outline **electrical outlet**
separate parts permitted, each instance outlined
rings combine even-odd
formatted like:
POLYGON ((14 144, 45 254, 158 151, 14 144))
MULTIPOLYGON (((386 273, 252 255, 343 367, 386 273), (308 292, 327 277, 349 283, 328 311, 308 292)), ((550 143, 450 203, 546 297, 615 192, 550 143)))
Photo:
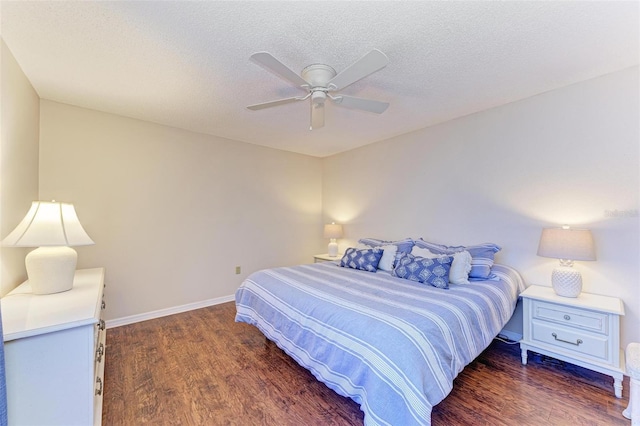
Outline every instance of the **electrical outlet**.
POLYGON ((240 274, 241 272, 241 266, 236 266, 235 269, 235 274, 240 274))

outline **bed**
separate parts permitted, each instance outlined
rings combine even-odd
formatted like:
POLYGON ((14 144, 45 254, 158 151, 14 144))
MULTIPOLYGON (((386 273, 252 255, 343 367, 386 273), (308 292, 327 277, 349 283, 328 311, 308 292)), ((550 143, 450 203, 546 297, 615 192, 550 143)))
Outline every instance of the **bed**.
POLYGON ((431 409, 451 392, 455 376, 483 351, 511 317, 519 293, 525 286, 518 273, 510 267, 496 264, 492 266, 493 281, 476 281, 443 289, 395 277, 390 273, 379 270, 375 273, 342 267, 336 261, 263 270, 250 275, 236 291, 236 321, 252 324, 317 378, 340 395, 351 397, 364 411, 364 425, 430 425, 431 409))

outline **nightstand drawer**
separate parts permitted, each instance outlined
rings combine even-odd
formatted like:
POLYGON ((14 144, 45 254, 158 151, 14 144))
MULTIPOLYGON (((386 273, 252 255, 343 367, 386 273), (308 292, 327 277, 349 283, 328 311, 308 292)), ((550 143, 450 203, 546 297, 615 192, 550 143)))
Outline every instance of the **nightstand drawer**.
POLYGON ((608 322, 607 324, 608 315, 601 313, 578 309, 574 309, 569 307, 538 301, 533 301, 533 318, 559 323, 570 327, 574 327, 597 332, 606 334, 608 329, 608 322))
POLYGON ((607 336, 594 334, 573 328, 565 327, 547 322, 534 320, 532 323, 532 341, 543 343, 586 355, 596 360, 600 360, 605 361, 609 360, 608 346, 608 340, 607 336))

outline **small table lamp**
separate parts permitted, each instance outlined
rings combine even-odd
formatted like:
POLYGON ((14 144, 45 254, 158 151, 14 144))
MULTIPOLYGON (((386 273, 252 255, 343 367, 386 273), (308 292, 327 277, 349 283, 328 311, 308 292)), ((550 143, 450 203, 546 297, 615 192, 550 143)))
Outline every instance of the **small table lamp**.
POLYGON ((15 247, 40 247, 27 254, 25 262, 28 277, 33 293, 38 294, 49 294, 71 290, 73 283, 77 261, 77 252, 68 246, 92 245, 94 243, 85 231, 79 221, 73 205, 68 203, 34 201, 30 209, 22 221, 18 225, 2 242, 2 246, 15 247))
POLYGON ((540 240, 537 255, 544 257, 555 258, 560 260, 560 266, 555 268, 552 273, 552 286, 557 295, 568 297, 576 297, 582 292, 582 280, 580 272, 573 268, 573 261, 577 260, 582 261, 591 261, 596 260, 594 243, 592 235, 590 231, 586 229, 572 229, 567 226, 560 228, 547 228, 543 229, 540 240))
POLYGON ((336 257, 338 253, 338 245, 335 239, 342 237, 343 230, 342 229, 342 225, 333 223, 324 225, 324 238, 329 238, 330 242, 328 245, 328 253, 330 257, 336 257))

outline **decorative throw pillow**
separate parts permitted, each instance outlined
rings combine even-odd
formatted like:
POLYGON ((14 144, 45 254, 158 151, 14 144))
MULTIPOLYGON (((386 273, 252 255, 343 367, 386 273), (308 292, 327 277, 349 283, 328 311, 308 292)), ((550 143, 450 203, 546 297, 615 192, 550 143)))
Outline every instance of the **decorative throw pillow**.
MULTIPOLYGON (((413 246, 414 242, 411 238, 407 238, 400 240, 394 241, 390 241, 371 238, 363 238, 358 241, 359 244, 372 248, 377 247, 381 248, 384 246, 392 245, 397 247, 397 250, 395 254, 395 259, 393 259, 393 263, 389 269, 383 269, 390 271, 396 263, 398 259, 402 253, 410 253, 413 246)), ((386 264, 382 266, 386 266, 386 264)))
POLYGON ((441 256, 433 258, 426 258, 412 255, 404 252, 401 256, 392 272, 393 276, 423 283, 429 284, 437 288, 446 289, 448 288, 449 279, 448 275, 453 257, 449 256, 441 256))
MULTIPOLYGON (((453 259, 449 273, 449 282, 453 284, 469 284, 469 273, 472 267, 471 262, 472 258, 468 251, 453 253, 453 259)), ((434 258, 442 256, 442 254, 437 254, 432 252, 426 248, 421 248, 416 245, 412 248, 411 255, 429 258, 434 258)))
MULTIPOLYGON (((394 245, 386 245, 377 247, 383 250, 382 256, 378 265, 378 269, 386 271, 391 271, 395 262, 398 247, 394 245)), ((360 243, 355 247, 358 249, 368 249, 373 247, 360 243)))
POLYGON ((470 246, 447 246, 428 242, 421 239, 415 241, 415 245, 420 248, 425 248, 436 254, 441 254, 452 255, 459 252, 468 251, 471 256, 471 269, 469 273, 469 278, 473 280, 481 280, 496 279, 491 273, 491 267, 493 266, 495 253, 501 250, 501 247, 492 243, 487 243, 470 246))
POLYGON ((360 250, 355 248, 348 248, 342 258, 340 264, 341 267, 345 267, 372 272, 376 272, 378 265, 383 254, 383 250, 378 248, 364 249, 360 250))

